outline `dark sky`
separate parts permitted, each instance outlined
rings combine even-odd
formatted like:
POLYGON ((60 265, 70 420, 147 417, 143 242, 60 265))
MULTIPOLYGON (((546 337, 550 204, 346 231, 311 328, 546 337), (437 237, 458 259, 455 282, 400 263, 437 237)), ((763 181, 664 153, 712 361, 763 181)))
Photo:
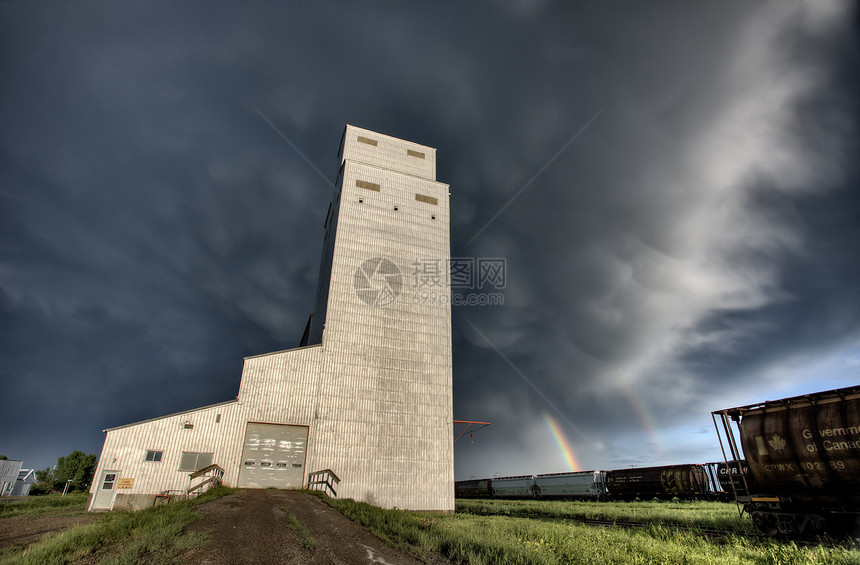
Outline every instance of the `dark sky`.
POLYGON ((455 418, 493 421, 494 425, 456 443, 456 476, 462 477, 716 460, 719 456, 710 410, 855 384, 860 380, 860 133, 860 18, 853 2, 472 2, 396 3, 0 2, 0 453, 43 468, 74 449, 100 453, 102 429, 233 398, 237 393, 243 357, 296 346, 313 305, 325 215, 338 165, 336 155, 344 124, 349 123, 438 148, 437 179, 451 184, 453 256, 506 259, 503 306, 456 306, 453 313, 455 418))

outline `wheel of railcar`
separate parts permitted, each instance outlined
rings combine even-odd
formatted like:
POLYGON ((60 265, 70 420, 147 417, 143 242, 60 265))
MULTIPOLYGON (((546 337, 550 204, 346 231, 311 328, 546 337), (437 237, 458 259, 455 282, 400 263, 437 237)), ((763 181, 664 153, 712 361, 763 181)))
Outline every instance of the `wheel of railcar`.
POLYGON ((751 515, 754 526, 763 534, 769 537, 774 537, 779 534, 779 530, 776 518, 772 514, 757 512, 753 512, 751 515))

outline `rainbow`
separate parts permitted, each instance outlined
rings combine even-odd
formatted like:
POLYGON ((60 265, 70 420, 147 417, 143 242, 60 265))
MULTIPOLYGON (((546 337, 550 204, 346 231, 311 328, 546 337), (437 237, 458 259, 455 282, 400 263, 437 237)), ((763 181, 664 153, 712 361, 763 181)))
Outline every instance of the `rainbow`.
POLYGON ((581 468, 576 459, 575 454, 569 442, 558 424, 547 412, 543 412, 543 417, 548 428, 561 453, 566 461, 570 471, 575 471, 581 468))
POLYGON ((651 410, 634 387, 632 383, 628 382, 622 382, 620 389, 633 409, 642 427, 650 437, 661 458, 665 459, 669 450, 666 446, 659 432, 659 427, 651 410))

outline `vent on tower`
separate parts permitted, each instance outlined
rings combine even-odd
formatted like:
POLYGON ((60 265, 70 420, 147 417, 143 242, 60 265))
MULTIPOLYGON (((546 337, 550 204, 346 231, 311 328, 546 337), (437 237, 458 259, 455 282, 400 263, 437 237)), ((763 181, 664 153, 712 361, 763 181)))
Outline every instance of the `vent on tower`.
POLYGON ((362 188, 374 191, 380 192, 381 188, 379 184, 369 182, 360 180, 356 180, 356 186, 362 188))

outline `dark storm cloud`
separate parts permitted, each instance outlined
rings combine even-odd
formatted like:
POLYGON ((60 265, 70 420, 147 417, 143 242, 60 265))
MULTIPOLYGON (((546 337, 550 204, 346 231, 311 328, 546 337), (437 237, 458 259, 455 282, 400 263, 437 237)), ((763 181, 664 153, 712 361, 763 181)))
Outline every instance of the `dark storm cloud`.
POLYGON ((3 451, 44 465, 73 448, 99 449, 101 428, 231 398, 237 391, 242 357, 295 346, 313 303, 324 218, 332 190, 290 145, 333 181, 340 133, 346 122, 438 147, 438 179, 451 184, 453 256, 505 257, 508 277, 502 307, 458 307, 454 311, 455 417, 493 420, 494 426, 457 449, 458 474, 545 470, 521 465, 553 465, 544 414, 559 421, 587 466, 660 462, 660 458, 698 457, 709 443, 679 438, 674 455, 654 430, 700 429, 709 411, 735 399, 724 388, 772 372, 786 352, 836 353, 858 342, 856 243, 856 172, 847 160, 856 150, 856 35, 835 3, 793 6, 739 3, 574 6, 513 1, 502 5, 310 5, 111 4, 0 4, 0 67, 6 86, 0 94, 0 219, 0 277, 4 382, 3 427, 22 431, 3 451), (466 245, 539 170, 540 174, 471 244, 466 245), (547 162, 603 107, 605 111, 552 162, 547 162), (60 420, 65 440, 41 447, 60 420), (29 431, 14 423, 28 418, 40 423, 29 431), (256 108, 288 138, 288 144, 261 118, 256 108))

